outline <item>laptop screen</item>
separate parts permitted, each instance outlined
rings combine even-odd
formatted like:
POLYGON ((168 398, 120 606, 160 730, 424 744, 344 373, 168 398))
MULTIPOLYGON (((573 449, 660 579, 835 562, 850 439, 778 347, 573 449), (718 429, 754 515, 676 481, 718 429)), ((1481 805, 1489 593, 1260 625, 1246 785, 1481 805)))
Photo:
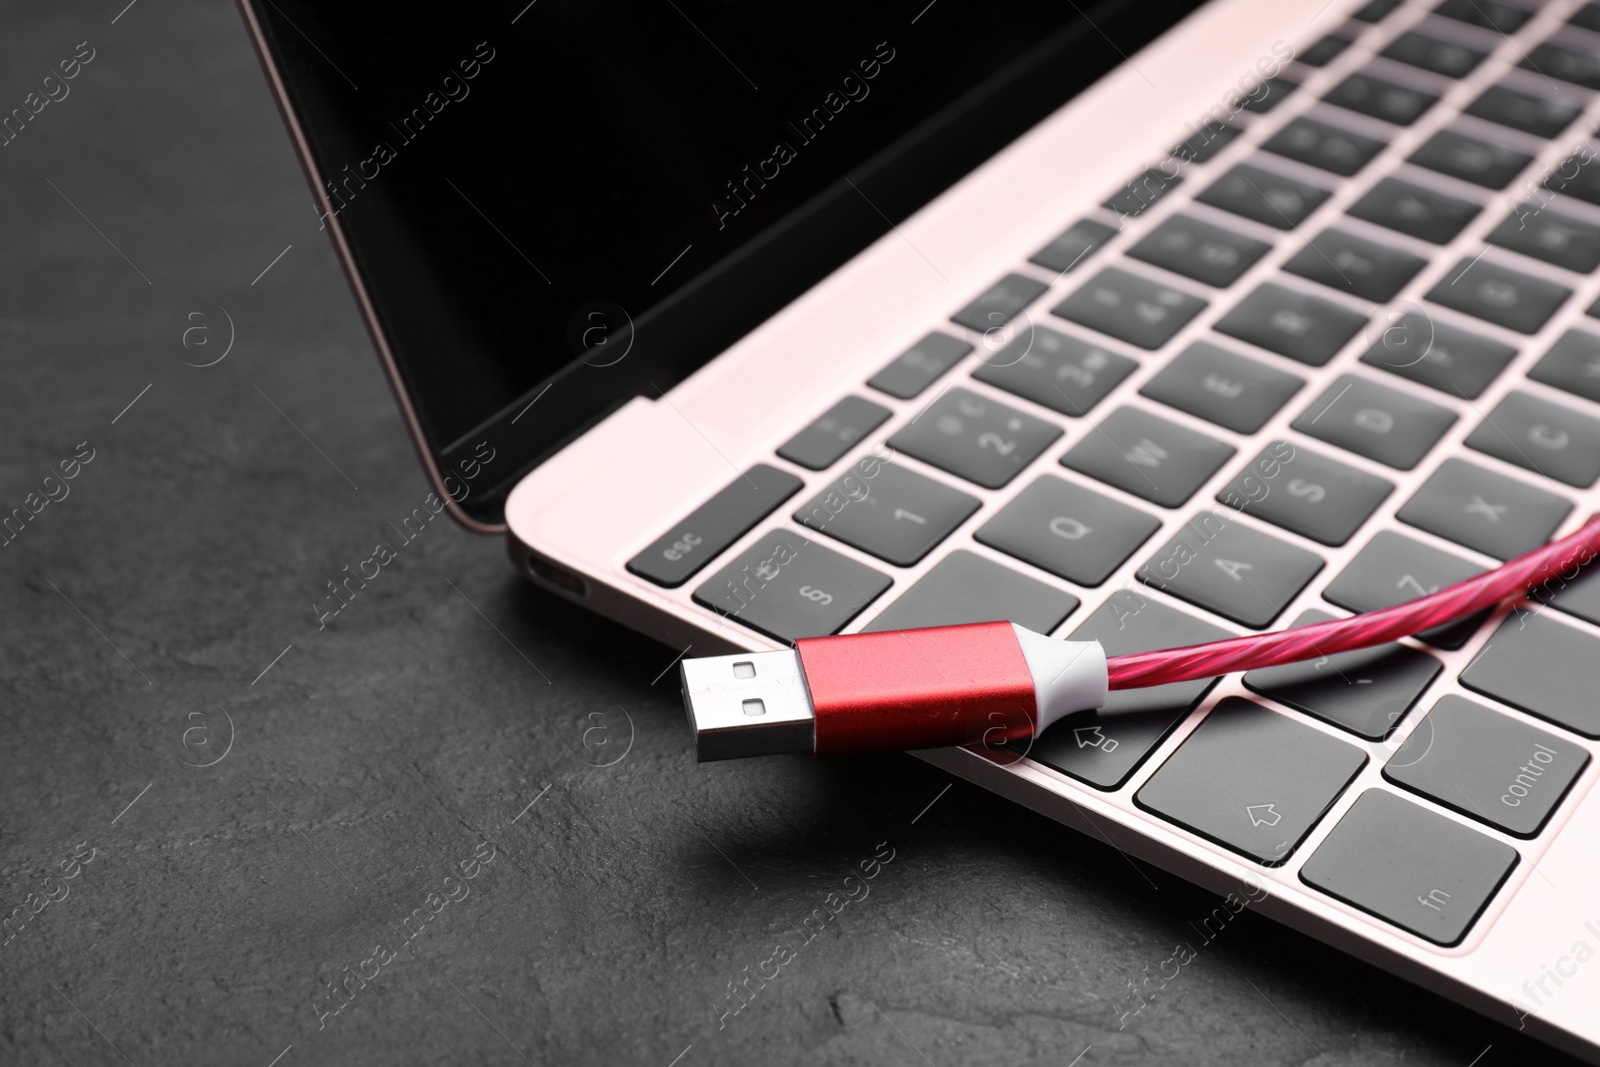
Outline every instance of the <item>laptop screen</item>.
MULTIPOLYGON (((248 0, 328 198, 312 226, 338 219, 430 451, 446 471, 484 439, 511 459, 499 471, 510 479, 635 395, 656 396, 697 368, 1197 6, 1195 0, 1063 4, 1057 0, 922 0, 893 4, 738 5, 690 0, 600 4, 542 0, 408 10, 372 3, 311 4, 308 0, 248 0)), ((474 493, 477 518, 498 522, 499 497, 474 493)))

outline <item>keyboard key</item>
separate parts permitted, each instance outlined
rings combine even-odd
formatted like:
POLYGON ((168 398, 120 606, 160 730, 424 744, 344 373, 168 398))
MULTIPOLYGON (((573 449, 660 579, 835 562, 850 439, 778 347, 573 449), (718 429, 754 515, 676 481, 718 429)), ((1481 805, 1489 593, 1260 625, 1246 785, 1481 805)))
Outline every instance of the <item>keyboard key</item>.
POLYGON ((1140 390, 1141 394, 1236 432, 1250 434, 1260 429, 1305 383, 1299 377, 1207 342, 1194 342, 1170 361, 1140 390))
POLYGON ((1466 114, 1541 137, 1552 138, 1563 132, 1582 111, 1582 105, 1570 99, 1529 93, 1503 85, 1496 85, 1489 88, 1464 110, 1466 114))
POLYGON ((889 576, 784 529, 772 529, 694 592, 695 602, 734 619, 783 643, 837 632, 892 584, 889 576))
POLYGON ((1359 748, 1241 697, 1221 702, 1138 791, 1135 803, 1181 826, 1269 867, 1283 864, 1364 766, 1368 758, 1359 748))
POLYGON ((1347 77, 1324 98, 1328 103, 1398 125, 1408 126, 1437 102, 1439 96, 1359 72, 1347 77))
POLYGON ((1285 271, 1317 282, 1353 296, 1379 303, 1390 301, 1428 262, 1420 256, 1335 229, 1324 231, 1282 266, 1285 271))
POLYGON ((1291 230, 1302 222, 1329 197, 1328 190, 1246 164, 1238 164, 1196 197, 1198 201, 1281 230, 1291 230))
POLYGON ((974 371, 973 378, 1076 418, 1085 415, 1138 366, 1135 361, 1092 344, 1037 325, 1031 331, 1019 336, 974 371))
POLYGON ((951 317, 952 321, 981 333, 1004 326, 1030 303, 1049 289, 1047 284, 1023 275, 1014 273, 1007 275, 988 289, 970 304, 951 317))
POLYGON ((1589 759, 1583 747, 1547 731, 1459 696, 1447 695, 1437 702, 1384 767, 1384 777, 1450 808, 1518 837, 1531 838, 1538 833, 1589 759))
POLYGON ((1569 501, 1553 494, 1453 457, 1445 461, 1396 515, 1403 522, 1504 561, 1545 543, 1573 508, 1569 501))
POLYGON ((803 482, 793 475, 764 464, 756 464, 628 562, 628 570, 657 584, 670 588, 680 586, 735 541, 744 535, 802 488, 803 482))
POLYGON ((1600 475, 1600 421, 1578 411, 1523 392, 1513 392, 1506 395, 1465 440, 1468 447, 1579 488, 1589 488, 1600 475))
POLYGON ((1178 213, 1171 217, 1143 239, 1128 249, 1128 255, 1212 286, 1224 288, 1232 284, 1271 248, 1269 244, 1178 213))
POLYGON ((1542 205, 1522 204, 1484 239, 1488 242, 1579 273, 1590 273, 1600 266, 1600 227, 1545 209, 1542 205))
POLYGON ((1550 281, 1518 272, 1488 261, 1463 259, 1425 296, 1430 301, 1521 333, 1537 333, 1571 294, 1571 290, 1550 281))
MULTIPOLYGON (((1386 608, 1427 595, 1481 573, 1485 568, 1392 531, 1380 531, 1353 559, 1324 591, 1322 596, 1331 603, 1357 613, 1386 608)), ((1437 648, 1459 649, 1488 615, 1485 611, 1469 618, 1431 629, 1416 636, 1437 648)))
POLYGON ((1207 305, 1205 300, 1180 290, 1116 268, 1108 268, 1051 310, 1053 314, 1096 330, 1141 348, 1157 350, 1207 305))
POLYGON ((1383 57, 1453 78, 1461 78, 1472 71, 1488 53, 1412 31, 1402 34, 1380 53, 1383 57))
POLYGON ((977 541, 1084 587, 1098 587, 1161 526, 1158 519, 1127 505, 1057 477, 1046 475, 1037 479, 972 535, 977 541))
POLYGON ((1548 614, 1518 610, 1507 618, 1460 677, 1462 685, 1590 738, 1600 738, 1600 703, 1594 696, 1600 689, 1600 641, 1588 634, 1550 618, 1548 614))
POLYGON ((1297 56, 1298 61, 1309 66, 1321 68, 1345 51, 1351 42, 1345 38, 1327 34, 1297 56))
POLYGON ((890 446, 989 489, 1003 486, 1063 433, 1057 426, 957 386, 942 393, 924 412, 890 438, 890 446))
POLYGON ((1544 181, 1544 188, 1600 206, 1600 167, 1591 151, 1584 149, 1582 154, 1574 154, 1558 164, 1544 181))
POLYGON ((1353 176, 1385 147, 1384 142, 1301 116, 1294 120, 1261 145, 1264 150, 1343 176, 1353 176))
POLYGON ((1281 440, 1270 445, 1216 496, 1218 500, 1273 524, 1329 546, 1344 545, 1395 488, 1389 481, 1281 440))
POLYGON ((1173 155, 1181 162, 1205 163, 1211 159, 1243 132, 1237 127, 1215 120, 1208 120, 1189 138, 1173 148, 1173 155))
POLYGON ((1555 573, 1530 592, 1530 597, 1554 607, 1567 614, 1600 626, 1600 566, 1590 564, 1581 568, 1575 576, 1568 570, 1555 573))
POLYGON ((1367 322, 1365 316, 1343 305, 1271 283, 1264 283, 1214 324, 1217 331, 1313 366, 1325 365, 1367 322))
POLYGON ((1435 10, 1437 14, 1483 28, 1497 31, 1503 34, 1512 34, 1521 28, 1532 16, 1531 11, 1497 0, 1443 0, 1435 10))
POLYGON ((1550 41, 1537 45, 1519 65, 1524 69, 1535 71, 1547 77, 1554 78, 1592 90, 1600 90, 1600 56, 1592 52, 1579 50, 1550 41))
POLYGON ((958 550, 945 557, 863 629, 863 633, 993 621, 1009 621, 1038 633, 1049 634, 1081 603, 1076 597, 966 550, 958 550))
POLYGON ((1352 374, 1342 375, 1293 422, 1293 429, 1400 470, 1411 470, 1457 420, 1454 411, 1352 374))
POLYGON ((1472 399, 1478 397, 1518 352, 1513 347, 1433 319, 1425 314, 1408 312, 1396 316, 1391 314, 1391 323, 1378 340, 1362 357, 1362 362, 1451 395, 1472 399))
MULTIPOLYGON (((1032 759, 1097 788, 1111 790, 1124 783, 1216 682, 1213 678, 1149 688, 1111 692, 1103 708, 1071 714, 1034 739, 1026 752, 1032 759)), ((1108 656, 1196 644, 1232 636, 1228 631, 1128 590, 1118 590, 1070 635, 1070 640, 1100 641, 1108 656)))
POLYGON ((1532 156, 1519 151, 1449 130, 1441 130, 1408 158, 1410 163, 1490 189, 1502 189, 1532 162, 1532 156))
POLYGON ((1348 213, 1354 217, 1436 244, 1445 244, 1452 240, 1482 209, 1476 204, 1391 178, 1385 178, 1352 206, 1348 213))
POLYGON ((891 414, 887 408, 855 396, 847 396, 780 448, 777 455, 800 466, 813 470, 824 470, 842 457, 848 450, 884 422, 891 414))
POLYGON ((1434 943, 1447 946, 1459 943, 1519 860, 1514 848, 1382 789, 1369 789, 1357 800, 1302 867, 1300 877, 1305 883, 1434 943))
POLYGON ((1550 349, 1528 373, 1529 378, 1552 386, 1588 400, 1600 402, 1600 336, 1585 331, 1572 329, 1563 334, 1550 349))
POLYGON ((1262 84, 1262 88, 1243 97, 1243 108, 1255 114, 1266 114, 1272 110, 1299 87, 1299 83, 1282 77, 1269 77, 1262 84))
POLYGON ((1372 0, 1350 16, 1356 20, 1371 23, 1377 23, 1400 6, 1403 0, 1372 0))
POLYGON ((979 500, 897 464, 868 457, 794 513, 794 520, 894 564, 907 567, 919 561, 978 508, 979 500))
POLYGON ((1600 33, 1600 3, 1588 3, 1569 18, 1569 24, 1600 33))
POLYGON ((1236 451, 1232 446, 1134 408, 1124 406, 1114 411, 1063 455, 1061 464, 1169 509, 1183 505, 1236 451))
MULTIPOLYGON (((1374 742, 1387 737, 1443 668, 1439 661, 1426 653, 1396 642, 1371 648, 1248 672, 1242 682, 1252 691, 1374 742)), ((1330 614, 1314 610, 1303 613, 1292 625, 1297 628, 1334 618, 1330 614)))
POLYGON ((941 333, 932 333, 897 358, 868 382, 871 387, 899 399, 911 399, 923 392, 929 385, 972 351, 972 345, 941 333))
POLYGON ((1273 621, 1325 564, 1323 560, 1311 552, 1245 526, 1228 514, 1203 512, 1193 517, 1137 573, 1138 580, 1246 626, 1261 629, 1273 621))
POLYGON ((1103 245, 1117 232, 1114 228, 1090 219, 1084 219, 1075 223, 1050 243, 1031 257, 1031 262, 1050 270, 1064 273, 1072 269, 1103 245))
POLYGON ((1136 217, 1155 203, 1182 182, 1181 178, 1169 177, 1151 168, 1131 181, 1121 190, 1102 205, 1121 217, 1136 217))

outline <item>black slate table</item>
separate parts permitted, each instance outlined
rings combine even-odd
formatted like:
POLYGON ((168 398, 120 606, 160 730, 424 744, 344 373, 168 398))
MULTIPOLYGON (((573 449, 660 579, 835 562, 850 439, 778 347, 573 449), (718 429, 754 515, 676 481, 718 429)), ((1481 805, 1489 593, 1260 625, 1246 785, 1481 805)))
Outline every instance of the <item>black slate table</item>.
POLYGON ((0 515, 23 509, 0 548, 0 908, 12 917, 0 951, 0 1063, 23 1064, 702 1064, 1508 1064, 1560 1061, 1543 1047, 1245 911, 1206 944, 1195 931, 1218 901, 1183 882, 904 757, 695 765, 669 666, 676 652, 540 593, 511 572, 501 546, 434 519, 326 626, 313 605, 428 493, 235 11, 227 4, 14 4, 0 40, 0 113, 21 105, 61 61, 92 54, 69 85, 1 149, 0 515), (212 306, 204 353, 172 344, 174 315, 212 306), (1177 972, 1151 1000, 1145 976, 1177 972))

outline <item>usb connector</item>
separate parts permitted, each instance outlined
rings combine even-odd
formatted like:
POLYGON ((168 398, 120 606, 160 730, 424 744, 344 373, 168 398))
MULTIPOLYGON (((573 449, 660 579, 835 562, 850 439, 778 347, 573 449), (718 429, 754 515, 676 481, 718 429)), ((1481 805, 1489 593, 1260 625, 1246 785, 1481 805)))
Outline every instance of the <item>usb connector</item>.
POLYGON ((800 639, 793 650, 683 660, 681 668, 682 691, 700 762, 790 752, 826 755, 978 744, 997 745, 1030 737, 1068 713, 1102 706, 1107 694, 1106 657, 1098 642, 1060 642, 1004 621, 923 629, 800 639))
POLYGON ((815 718, 797 652, 786 650, 683 660, 681 672, 682 688, 686 711, 696 739, 696 752, 699 762, 782 753, 813 752, 815 718))

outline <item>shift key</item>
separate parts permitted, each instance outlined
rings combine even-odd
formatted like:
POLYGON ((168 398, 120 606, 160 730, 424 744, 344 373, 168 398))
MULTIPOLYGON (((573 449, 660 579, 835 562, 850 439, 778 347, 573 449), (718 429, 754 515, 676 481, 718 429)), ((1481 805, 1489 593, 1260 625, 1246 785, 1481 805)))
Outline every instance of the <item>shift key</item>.
POLYGON ((803 483, 798 477, 764 464, 756 464, 627 563, 628 570, 655 583, 669 588, 681 585, 798 491, 803 483))

